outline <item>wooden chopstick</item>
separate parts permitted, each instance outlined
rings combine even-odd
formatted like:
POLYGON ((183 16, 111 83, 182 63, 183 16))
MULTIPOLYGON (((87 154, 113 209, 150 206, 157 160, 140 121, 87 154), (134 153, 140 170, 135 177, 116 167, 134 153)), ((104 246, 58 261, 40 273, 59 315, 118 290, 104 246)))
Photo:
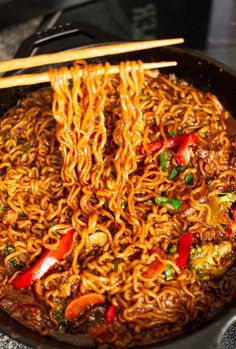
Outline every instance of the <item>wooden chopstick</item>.
MULTIPOLYGON (((29 74, 17 75, 13 76, 0 78, 0 89, 13 87, 16 86, 20 86, 37 84, 49 82, 50 81, 50 77, 49 72, 41 72, 43 73, 29 74)), ((167 67, 176 66, 178 62, 174 61, 170 61, 166 62, 161 62, 143 63, 143 68, 146 69, 154 69, 167 67)), ((109 69, 109 73, 111 74, 115 74, 119 73, 119 66, 117 65, 111 65, 109 69)), ((68 79, 71 79, 72 77, 68 69, 68 79)), ((102 70, 99 70, 100 73, 102 73, 102 70)), ((81 71, 81 76, 82 74, 82 69, 81 71)))
POLYGON ((135 42, 127 42, 114 44, 110 44, 103 46, 98 46, 81 49, 66 51, 59 52, 51 54, 46 54, 30 57, 22 58, 18 58, 6 61, 0 62, 0 72, 5 72, 14 70, 18 69, 29 68, 50 64, 62 63, 81 59, 85 59, 104 56, 112 55, 148 49, 172 45, 184 43, 184 38, 172 38, 174 39, 156 40, 145 41, 135 42))

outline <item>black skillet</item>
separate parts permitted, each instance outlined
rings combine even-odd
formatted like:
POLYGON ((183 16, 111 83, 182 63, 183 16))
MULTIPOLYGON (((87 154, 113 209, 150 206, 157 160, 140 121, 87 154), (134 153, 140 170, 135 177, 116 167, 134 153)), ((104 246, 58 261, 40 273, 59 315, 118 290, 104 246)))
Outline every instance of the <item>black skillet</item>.
MULTIPOLYGON (((99 62, 108 60, 113 63, 119 62, 121 60, 133 60, 140 59, 148 62, 153 61, 176 60, 179 66, 162 70, 163 73, 175 73, 178 77, 186 80, 203 90, 210 91, 218 96, 220 100, 229 111, 236 117, 236 74, 224 65, 199 53, 176 47, 166 47, 122 55, 120 55, 91 60, 94 62, 99 62)), ((66 25, 53 28, 47 31, 37 33, 31 36, 22 43, 15 57, 23 57, 31 55, 37 47, 37 53, 48 53, 79 46, 90 45, 97 45, 98 43, 119 41, 119 39, 101 30, 90 25, 83 24, 75 25, 66 24, 66 25)), ((221 339, 226 330, 236 319, 236 302, 234 300, 210 320, 204 323, 199 327, 171 340, 146 347, 150 349, 217 349, 221 339)), ((57 338, 43 337, 36 333, 26 328, 17 322, 13 320, 2 311, 0 311, 0 331, 32 347, 40 349, 79 349, 91 347, 92 341, 85 336, 81 336, 77 337, 77 344, 73 338, 71 344, 60 342, 63 339, 57 338)), ((1 114, 14 104, 28 92, 42 87, 36 85, 32 87, 24 87, 2 90, 0 94, 0 110, 1 114)), ((37 72, 47 69, 45 68, 34 68, 33 71, 37 72)))

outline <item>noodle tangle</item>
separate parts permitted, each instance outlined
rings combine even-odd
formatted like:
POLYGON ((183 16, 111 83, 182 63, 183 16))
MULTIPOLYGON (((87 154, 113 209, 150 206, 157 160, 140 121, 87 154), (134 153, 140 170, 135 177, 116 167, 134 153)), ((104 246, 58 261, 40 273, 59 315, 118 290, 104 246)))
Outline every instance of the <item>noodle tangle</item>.
MULTIPOLYGON (((13 292, 24 292, 34 305, 33 314, 38 314, 39 322, 24 313, 21 322, 43 334, 61 329, 67 333, 87 333, 95 337, 99 344, 107 343, 116 347, 152 343, 181 333, 194 321, 198 321, 206 313, 218 309, 231 299, 232 287, 226 282, 228 291, 218 286, 218 281, 233 264, 235 252, 235 234, 229 232, 233 221, 236 184, 235 171, 235 135, 228 129, 232 118, 213 94, 200 91, 186 82, 179 80, 173 75, 165 76, 153 71, 143 71, 142 62, 121 62, 119 75, 109 74, 110 63, 89 65, 80 60, 73 66, 50 71, 51 87, 31 93, 16 106, 8 111, 0 124, 1 137, 0 146, 0 193, 1 221, 0 242, 1 260, 0 283, 0 307, 9 312, 5 301, 15 279, 39 260, 44 251, 55 251, 60 247, 61 241, 73 231, 71 246, 51 269, 26 289, 13 292), (170 148, 170 139, 195 133, 199 141, 187 147, 189 162, 180 167, 175 154, 181 145, 170 148), (87 294, 96 294, 103 303, 98 306, 94 303, 84 308, 74 321, 70 320, 68 304, 87 294), (185 265, 180 266, 181 251, 180 242, 187 234, 192 240, 185 265), (107 315, 107 309, 112 305, 116 312, 111 322, 107 315), (150 145, 157 147, 154 153, 150 145)), ((16 310, 12 317, 21 319, 16 310)))

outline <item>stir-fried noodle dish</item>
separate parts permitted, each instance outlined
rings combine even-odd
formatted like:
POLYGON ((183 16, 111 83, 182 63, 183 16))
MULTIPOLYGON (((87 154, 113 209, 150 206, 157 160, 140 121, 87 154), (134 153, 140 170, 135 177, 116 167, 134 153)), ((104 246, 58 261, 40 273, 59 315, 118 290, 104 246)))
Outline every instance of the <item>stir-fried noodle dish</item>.
POLYGON ((69 68, 64 67, 50 72, 51 86, 29 94, 3 116, 0 123, 0 307, 13 318, 42 334, 87 334, 98 343, 120 348, 147 344, 175 336, 217 310, 232 299, 235 293, 230 275, 235 259, 236 243, 236 161, 235 122, 230 114, 213 94, 201 91, 173 75, 163 75, 156 71, 144 71, 141 61, 120 63, 118 75, 111 72, 111 65, 89 65, 82 61, 69 68))

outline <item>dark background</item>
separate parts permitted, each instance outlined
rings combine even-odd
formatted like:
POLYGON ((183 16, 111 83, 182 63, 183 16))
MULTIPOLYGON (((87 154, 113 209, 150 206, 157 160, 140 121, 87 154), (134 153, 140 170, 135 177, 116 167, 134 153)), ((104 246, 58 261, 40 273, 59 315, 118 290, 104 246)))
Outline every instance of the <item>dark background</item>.
POLYGON ((213 57, 227 64, 236 69, 236 0, 140 0, 99 0, 95 1, 91 0, 0 0, 0 29, 26 21, 36 17, 43 19, 39 28, 43 29, 60 23, 85 21, 98 26, 122 38, 141 39, 161 38, 183 36, 185 39, 185 46, 200 50, 213 57))

